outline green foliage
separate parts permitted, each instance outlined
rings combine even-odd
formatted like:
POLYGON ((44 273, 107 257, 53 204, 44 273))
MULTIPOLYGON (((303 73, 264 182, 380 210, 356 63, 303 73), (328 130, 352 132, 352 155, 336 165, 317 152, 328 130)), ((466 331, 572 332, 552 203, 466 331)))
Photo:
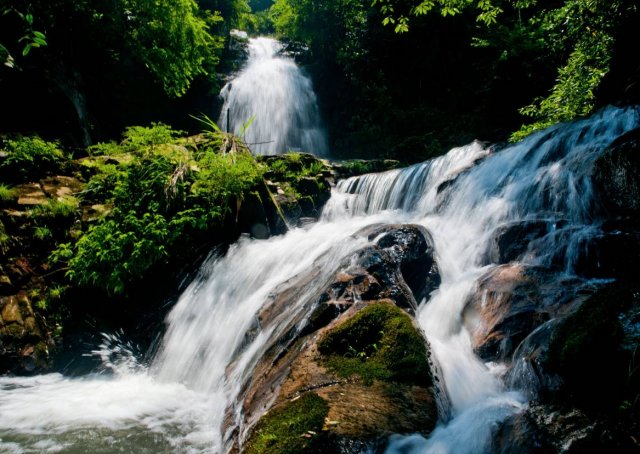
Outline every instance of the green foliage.
POLYGON ((111 294, 122 294, 131 282, 142 277, 147 270, 159 260, 167 257, 166 244, 169 238, 168 222, 162 215, 147 213, 140 217, 134 211, 119 215, 117 220, 112 219, 91 228, 77 243, 77 251, 69 263, 68 277, 74 282, 85 286, 89 285, 104 289, 111 294))
MULTIPOLYGON (((199 15, 198 6, 194 0, 121 0, 123 12, 127 15, 126 28, 129 39, 129 44, 145 65, 162 83, 166 93, 172 96, 180 96, 185 93, 195 76, 206 74, 205 63, 215 53, 215 49, 221 44, 208 31, 209 23, 199 15)), ((212 15, 207 19, 214 23, 220 20, 220 16, 212 15)))
POLYGON ((108 216, 90 227, 75 244, 63 244, 52 255, 52 260, 68 263, 68 277, 76 284, 100 288, 113 295, 122 294, 146 276, 152 268, 166 264, 169 256, 176 258, 189 253, 189 247, 203 240, 206 234, 219 227, 225 214, 237 208, 239 200, 261 183, 264 169, 248 152, 220 154, 205 142, 195 153, 178 144, 177 133, 164 125, 156 124, 149 128, 136 127, 127 129, 119 156, 123 157, 118 164, 102 164, 94 167, 95 173, 88 182, 83 195, 85 199, 113 207, 108 216))
POLYGON ((11 201, 14 200, 15 196, 13 189, 12 189, 8 186, 4 184, 0 183, 0 202, 6 203, 11 201))
POLYGON ((428 355, 424 340, 412 323, 409 316, 389 301, 380 301, 369 305, 348 320, 327 333, 318 344, 318 350, 325 356, 324 360, 328 367, 343 377, 358 375, 369 385, 375 380, 394 381, 416 384, 427 385, 431 383, 428 355))
POLYGON ((534 15, 532 19, 544 35, 546 47, 561 58, 568 52, 568 58, 559 66, 557 80, 547 97, 538 99, 532 104, 521 109, 522 114, 533 119, 535 123, 525 126, 511 136, 511 140, 516 141, 530 133, 559 122, 571 120, 591 113, 595 104, 595 92, 609 68, 614 41, 614 31, 623 18, 637 9, 637 6, 623 0, 612 1, 600 0, 567 0, 557 9, 544 10, 534 15))
MULTIPOLYGON (((22 26, 22 32, 23 36, 16 40, 23 45, 21 54, 24 58, 30 53, 31 49, 47 46, 46 36, 41 32, 34 29, 34 16, 29 11, 28 6, 26 12, 18 8, 10 6, 5 6, 0 11, 0 15, 4 16, 11 15, 15 15, 20 19, 22 26)), ((0 59, 6 67, 15 68, 16 64, 14 59, 7 48, 0 43, 0 59)))
POLYGON ((46 226, 36 226, 34 229, 34 237, 39 240, 44 241, 48 240, 52 238, 53 234, 50 228, 46 226))
POLYGON ((162 123, 157 123, 153 122, 150 127, 136 126, 127 127, 123 135, 124 137, 123 144, 124 148, 130 151, 139 151, 149 148, 153 149, 157 145, 166 144, 171 142, 179 135, 184 134, 184 132, 174 130, 169 126, 162 123))
POLYGON ((261 418, 256 426, 248 443, 246 453, 251 454, 298 454, 307 451, 314 443, 316 435, 308 438, 302 435, 320 434, 330 407, 326 401, 314 393, 309 392, 294 400, 285 403, 273 409, 261 418))
POLYGON ((256 117, 253 116, 245 123, 241 127, 239 133, 242 137, 242 139, 232 133, 227 132, 223 132, 221 128, 210 118, 206 114, 202 114, 198 118, 192 115, 191 117, 201 123, 205 128, 203 132, 211 142, 216 144, 219 152, 223 154, 229 153, 250 152, 247 146, 244 142, 244 136, 256 117))
POLYGON ((476 41, 476 45, 501 49, 500 59, 506 59, 532 46, 545 50, 547 60, 558 68, 557 79, 548 96, 538 98, 531 104, 521 109, 521 114, 534 120, 532 124, 525 125, 510 138, 514 141, 519 140, 532 132, 560 122, 574 119, 591 113, 595 103, 595 92, 609 68, 614 41, 614 32, 624 18, 637 11, 638 6, 632 0, 565 0, 561 2, 539 2, 535 0, 526 0, 509 2, 497 0, 416 0, 409 2, 394 0, 372 0, 384 16, 383 24, 394 25, 397 34, 409 31, 410 16, 420 16, 436 10, 443 16, 459 15, 466 9, 475 9, 478 21, 486 27, 476 41))
POLYGON ((0 171, 10 179, 17 180, 23 180, 27 178, 38 178, 48 173, 57 171, 60 169, 66 158, 64 154, 60 149, 58 143, 45 141, 38 137, 25 137, 18 139, 5 141, 4 149, 7 151, 7 156, 0 165, 0 171))
POLYGON ((87 151, 89 155, 93 157, 98 156, 112 156, 120 154, 124 152, 124 148, 119 145, 113 141, 108 142, 102 142, 88 147, 87 151))
POLYGON ((243 194, 249 191, 262 181, 264 170, 249 153, 221 154, 208 153, 199 161, 200 171, 198 179, 194 184, 192 188, 193 195, 216 204, 228 210, 230 202, 242 198, 243 194))
POLYGON ((79 201, 73 197, 68 196, 60 199, 49 199, 44 203, 37 205, 29 211, 29 216, 36 219, 47 219, 52 221, 61 220, 67 220, 73 218, 79 206, 79 201))
POLYGON ((1 220, 0 223, 0 253, 5 254, 6 254, 10 245, 11 241, 11 237, 7 234, 6 229, 4 224, 1 220))

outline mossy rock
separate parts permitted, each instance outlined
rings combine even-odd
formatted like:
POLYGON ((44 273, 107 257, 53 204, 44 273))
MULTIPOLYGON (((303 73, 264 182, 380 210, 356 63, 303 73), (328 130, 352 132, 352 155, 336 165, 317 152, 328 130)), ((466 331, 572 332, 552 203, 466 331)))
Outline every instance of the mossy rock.
POLYGON ((325 334, 318 344, 318 350, 324 356, 323 361, 330 370, 343 377, 359 376, 365 383, 370 384, 375 380, 392 381, 425 386, 431 385, 432 381, 429 364, 429 356, 425 341, 409 316, 391 302, 383 300, 370 304, 351 318, 325 334))
POLYGON ((317 447, 325 419, 329 411, 329 406, 326 401, 314 393, 307 393, 296 399, 287 402, 272 410, 262 417, 254 430, 245 450, 246 454, 292 454, 316 452, 320 452, 317 447))

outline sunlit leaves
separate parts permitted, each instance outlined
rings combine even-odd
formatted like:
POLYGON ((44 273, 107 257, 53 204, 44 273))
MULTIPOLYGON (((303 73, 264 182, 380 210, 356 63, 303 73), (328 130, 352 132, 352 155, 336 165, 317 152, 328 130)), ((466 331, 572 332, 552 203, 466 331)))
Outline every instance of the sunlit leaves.
POLYGON ((172 96, 179 96, 185 93, 196 76, 206 73, 204 63, 212 54, 215 41, 209 32, 207 22, 198 15, 198 5, 192 0, 122 0, 125 10, 129 11, 128 32, 131 40, 131 44, 145 65, 162 83, 165 91, 172 96))

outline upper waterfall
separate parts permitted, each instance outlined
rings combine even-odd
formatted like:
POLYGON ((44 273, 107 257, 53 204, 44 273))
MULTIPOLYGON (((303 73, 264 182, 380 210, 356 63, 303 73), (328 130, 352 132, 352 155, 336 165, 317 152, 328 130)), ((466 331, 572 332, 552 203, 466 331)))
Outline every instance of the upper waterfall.
POLYGON ((292 59, 281 55, 283 45, 276 40, 264 37, 249 39, 249 55, 247 63, 239 75, 224 86, 220 94, 224 101, 218 124, 223 128, 243 137, 255 155, 277 154, 292 150, 308 152, 320 156, 326 156, 328 151, 327 142, 321 122, 317 101, 311 81, 292 59), (244 127, 251 118, 255 119, 244 132, 244 127))

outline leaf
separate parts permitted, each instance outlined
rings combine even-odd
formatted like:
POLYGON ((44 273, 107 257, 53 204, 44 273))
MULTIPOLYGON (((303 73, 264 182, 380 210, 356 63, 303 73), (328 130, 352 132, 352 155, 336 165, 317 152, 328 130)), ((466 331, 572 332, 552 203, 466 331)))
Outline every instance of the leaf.
POLYGON ((26 14, 24 17, 25 21, 30 25, 34 24, 33 23, 33 15, 31 14, 26 14))
POLYGON ((31 44, 27 44, 24 48, 22 52, 23 57, 24 56, 27 56, 29 53, 32 47, 32 45, 31 44))

